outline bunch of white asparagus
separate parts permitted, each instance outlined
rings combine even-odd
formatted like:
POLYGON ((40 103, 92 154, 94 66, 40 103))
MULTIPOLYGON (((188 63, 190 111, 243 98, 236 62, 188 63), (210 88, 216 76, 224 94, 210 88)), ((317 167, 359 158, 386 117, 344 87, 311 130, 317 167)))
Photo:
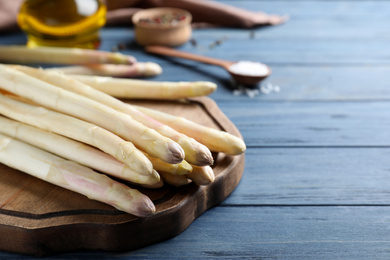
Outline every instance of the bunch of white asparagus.
POLYGON ((0 64, 0 163, 4 164, 54 184, 87 196, 92 199, 106 203, 133 215, 143 217, 155 212, 155 206, 147 196, 125 184, 127 182, 149 188, 160 188, 164 183, 179 186, 193 182, 199 185, 207 185, 214 180, 212 151, 235 155, 243 153, 246 148, 242 140, 228 133, 200 125, 183 118, 122 102, 117 98, 146 99, 176 99, 207 95, 215 91, 216 85, 210 82, 162 82, 106 77, 111 76, 129 76, 129 68, 135 70, 137 75, 155 75, 162 72, 160 67, 150 63, 139 63, 132 57, 118 53, 64 48, 42 47, 32 49, 21 46, 0 46, 0 62, 25 63, 50 63, 73 64, 70 66, 43 70, 25 66, 0 64), (116 181, 108 176, 124 180, 125 182, 116 181))
MULTIPOLYGON (((131 97, 132 93, 121 96, 120 91, 127 92, 123 84, 133 84, 131 79, 119 79, 88 76, 76 76, 24 66, 0 64, 0 129, 0 162, 41 179, 113 206, 118 209, 137 216, 143 217, 155 212, 155 206, 150 199, 139 191, 109 177, 113 176, 144 187, 157 188, 166 183, 178 186, 193 182, 200 185, 207 185, 214 180, 212 151, 235 155, 243 153, 246 148, 244 142, 239 138, 225 132, 203 126, 182 118, 146 108, 135 106, 123 102, 113 96, 131 97)), ((192 93, 197 89, 214 87, 212 83, 207 82, 187 83, 158 85, 158 83, 151 84, 155 91, 145 91, 161 97, 171 88, 175 89, 171 95, 182 90, 192 93)), ((143 85, 139 89, 148 88, 143 85)))

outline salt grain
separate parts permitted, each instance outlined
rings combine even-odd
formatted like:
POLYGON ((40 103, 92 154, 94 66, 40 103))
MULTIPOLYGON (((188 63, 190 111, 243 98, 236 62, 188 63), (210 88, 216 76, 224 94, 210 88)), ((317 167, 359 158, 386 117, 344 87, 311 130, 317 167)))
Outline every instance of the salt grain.
POLYGON ((246 61, 240 61, 235 63, 229 67, 229 71, 233 73, 241 75, 256 76, 266 76, 269 72, 269 71, 268 67, 264 64, 258 62, 246 61))
POLYGON ((255 89, 245 89, 245 93, 249 96, 247 97, 253 98, 259 94, 259 90, 255 89))
POLYGON ((273 85, 271 83, 267 83, 269 84, 263 85, 261 87, 261 92, 265 94, 268 94, 272 92, 273 90, 273 85))
POLYGON ((278 85, 274 85, 270 83, 268 83, 264 85, 261 85, 260 90, 263 94, 269 94, 273 92, 278 93, 276 92, 280 92, 281 89, 280 88, 278 85))
POLYGON ((242 90, 240 89, 236 89, 233 91, 233 95, 238 96, 242 94, 242 90))

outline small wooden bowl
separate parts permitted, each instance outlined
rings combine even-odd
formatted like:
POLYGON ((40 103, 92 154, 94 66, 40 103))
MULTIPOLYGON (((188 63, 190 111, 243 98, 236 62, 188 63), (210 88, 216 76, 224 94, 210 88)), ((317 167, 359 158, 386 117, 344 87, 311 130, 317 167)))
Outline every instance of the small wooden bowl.
POLYGON ((190 39, 192 32, 191 24, 192 16, 188 11, 176 8, 152 8, 139 11, 131 18, 135 27, 135 38, 137 43, 142 46, 153 45, 159 45, 170 46, 172 47, 182 45, 190 39), (180 20, 170 18, 178 16, 180 17, 180 20), (156 19, 162 22, 156 22, 156 19))

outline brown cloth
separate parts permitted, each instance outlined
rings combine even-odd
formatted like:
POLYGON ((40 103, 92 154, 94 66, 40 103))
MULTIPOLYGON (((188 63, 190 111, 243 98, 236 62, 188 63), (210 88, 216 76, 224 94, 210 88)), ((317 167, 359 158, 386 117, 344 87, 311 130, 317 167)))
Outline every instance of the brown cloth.
MULTIPOLYGON (((107 16, 107 25, 131 25, 131 16, 137 11, 141 9, 157 7, 173 7, 185 9, 193 14, 193 23, 198 24, 214 26, 246 28, 250 28, 263 25, 275 25, 283 23, 287 20, 287 16, 271 15, 260 12, 254 12, 222 3, 209 0, 105 0, 108 9, 107 16)), ((18 30, 16 18, 19 7, 24 0, 0 0, 0 33, 18 30)))

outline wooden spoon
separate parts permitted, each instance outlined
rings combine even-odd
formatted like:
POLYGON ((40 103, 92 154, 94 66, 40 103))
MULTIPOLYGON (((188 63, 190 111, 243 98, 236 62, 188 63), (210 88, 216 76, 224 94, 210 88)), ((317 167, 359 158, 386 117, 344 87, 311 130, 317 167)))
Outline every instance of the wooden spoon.
POLYGON ((267 65, 268 73, 261 75, 239 74, 234 72, 230 69, 233 64, 238 63, 233 61, 228 61, 190 53, 181 51, 167 47, 159 46, 147 46, 145 49, 146 52, 157 54, 176 57, 193 60, 222 67, 223 68, 228 71, 235 81, 242 84, 247 85, 254 85, 258 83, 263 80, 271 74, 271 70, 267 65))

